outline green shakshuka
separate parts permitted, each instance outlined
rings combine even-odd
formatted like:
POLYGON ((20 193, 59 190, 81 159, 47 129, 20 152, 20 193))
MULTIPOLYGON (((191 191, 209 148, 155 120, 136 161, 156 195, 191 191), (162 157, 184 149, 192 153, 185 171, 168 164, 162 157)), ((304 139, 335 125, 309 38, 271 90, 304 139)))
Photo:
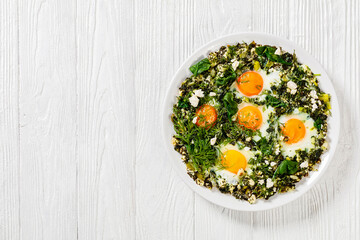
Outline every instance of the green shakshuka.
POLYGON ((286 192, 295 188, 295 184, 312 171, 316 170, 316 166, 320 161, 320 157, 327 148, 326 136, 327 132, 327 119, 330 113, 330 96, 322 91, 318 85, 317 75, 307 66, 298 62, 295 54, 288 53, 277 47, 257 44, 253 42, 221 47, 217 52, 211 52, 207 57, 190 67, 192 75, 185 79, 180 86, 176 104, 173 107, 172 121, 176 132, 172 140, 175 150, 181 154, 189 175, 197 184, 209 188, 217 188, 222 192, 253 203, 258 199, 268 199, 276 193, 286 192))

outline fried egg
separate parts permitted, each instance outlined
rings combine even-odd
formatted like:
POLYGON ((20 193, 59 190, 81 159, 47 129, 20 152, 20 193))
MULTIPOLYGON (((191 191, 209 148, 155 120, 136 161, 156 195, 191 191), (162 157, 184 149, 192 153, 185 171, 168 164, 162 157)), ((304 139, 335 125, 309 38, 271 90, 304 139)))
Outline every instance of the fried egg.
POLYGON ((314 121, 308 114, 304 113, 292 113, 294 114, 281 116, 279 119, 279 123, 281 127, 281 140, 280 142, 283 156, 287 156, 292 157, 296 155, 296 150, 309 150, 307 149, 315 148, 314 141, 318 134, 314 126, 314 121))
POLYGON ((262 136, 265 136, 269 134, 265 131, 269 128, 269 124, 268 122, 270 113, 273 112, 273 108, 269 106, 270 107, 262 106, 258 106, 250 103, 246 103, 244 102, 238 105, 238 111, 236 117, 236 119, 240 125, 246 128, 254 130, 259 130, 262 136))
POLYGON ((228 144, 219 147, 220 157, 222 166, 214 168, 215 173, 222 178, 227 182, 231 184, 235 184, 238 183, 239 177, 245 171, 249 169, 249 163, 248 165, 249 160, 255 156, 255 152, 250 150, 248 147, 242 147, 242 143, 238 142, 236 145, 228 144))
POLYGON ((279 71, 274 71, 268 74, 264 70, 260 70, 256 71, 248 71, 239 76, 235 82, 231 85, 230 90, 235 90, 235 94, 240 97, 246 96, 251 98, 259 96, 265 90, 271 90, 271 86, 276 85, 280 83, 280 78, 279 71))

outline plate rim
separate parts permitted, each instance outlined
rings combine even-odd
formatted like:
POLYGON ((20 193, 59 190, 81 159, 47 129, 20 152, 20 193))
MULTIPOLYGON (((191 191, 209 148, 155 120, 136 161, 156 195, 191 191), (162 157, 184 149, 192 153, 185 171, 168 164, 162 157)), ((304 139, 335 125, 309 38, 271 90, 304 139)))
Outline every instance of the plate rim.
MULTIPOLYGON (((166 149, 166 157, 173 158, 170 159, 172 167, 180 178, 186 183, 190 189, 205 199, 215 204, 225 208, 241 211, 262 211, 277 208, 298 199, 311 189, 322 178, 333 158, 338 143, 340 130, 340 113, 337 95, 333 84, 326 71, 318 61, 318 60, 296 43, 287 39, 271 34, 259 32, 239 32, 221 36, 206 43, 193 52, 180 66, 174 74, 167 88, 165 98, 161 107, 160 113, 162 132, 163 144, 166 149), (332 107, 330 119, 334 122, 329 128, 331 131, 331 140, 329 143, 329 150, 322 154, 321 158, 322 160, 318 168, 317 174, 312 179, 313 171, 308 177, 304 177, 300 182, 304 181, 309 182, 301 191, 293 191, 280 194, 278 192, 268 200, 261 200, 265 202, 261 206, 256 204, 250 204, 246 201, 237 199, 229 194, 220 194, 228 197, 220 197, 220 195, 214 195, 214 191, 198 185, 187 174, 185 165, 181 160, 179 155, 177 159, 183 166, 182 170, 176 165, 175 158, 171 156, 176 152, 173 147, 169 148, 169 143, 171 146, 171 137, 169 140, 166 129, 166 122, 170 121, 172 130, 173 126, 170 117, 167 113, 168 102, 171 101, 171 107, 175 102, 170 100, 178 96, 171 93, 172 88, 176 85, 178 90, 178 86, 185 78, 178 79, 183 70, 190 72, 187 67, 190 67, 189 63, 198 61, 200 57, 207 54, 215 48, 217 49, 221 46, 234 43, 225 40, 231 38, 239 38, 234 42, 241 42, 248 38, 253 38, 254 42, 259 42, 258 38, 270 38, 270 41, 280 42, 278 44, 268 43, 270 45, 275 45, 283 48, 286 45, 291 46, 292 50, 298 55, 300 53, 303 58, 307 58, 306 63, 311 69, 316 68, 320 70, 321 74, 319 81, 321 88, 324 89, 322 82, 326 81, 328 86, 326 87, 331 93, 331 105, 332 107), (224 204, 221 199, 230 198, 234 199, 240 204, 235 204, 235 201, 229 200, 229 202, 234 202, 234 204, 224 204), (281 200, 270 201, 279 195, 281 200), (327 157, 326 161, 324 163, 324 157, 327 157), (311 66, 307 63, 311 61, 311 66), (286 195, 286 197, 280 197, 286 195)), ((327 140, 329 140, 330 135, 328 130, 327 140)))

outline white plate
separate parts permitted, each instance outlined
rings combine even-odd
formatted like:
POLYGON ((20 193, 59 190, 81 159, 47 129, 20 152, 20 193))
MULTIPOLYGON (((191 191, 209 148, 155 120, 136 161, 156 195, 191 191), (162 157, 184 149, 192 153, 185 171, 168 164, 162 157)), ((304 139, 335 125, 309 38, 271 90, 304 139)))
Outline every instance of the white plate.
POLYGON ((163 133, 165 145, 169 155, 169 159, 173 164, 174 169, 188 186, 204 198, 220 206, 232 209, 244 211, 257 211, 275 208, 290 202, 298 198, 310 189, 320 178, 324 173, 330 162, 334 154, 338 140, 340 125, 340 117, 337 97, 333 85, 325 71, 317 61, 313 57, 300 47, 288 40, 271 35, 262 33, 239 33, 222 37, 207 44, 202 47, 186 60, 176 73, 172 80, 165 99, 163 107, 163 133), (295 191, 275 195, 268 200, 259 200, 254 204, 250 204, 246 201, 237 199, 229 194, 223 194, 215 189, 210 190, 204 187, 197 185, 187 174, 185 165, 181 159, 181 155, 174 150, 171 140, 175 132, 170 118, 173 106, 176 102, 176 96, 178 96, 178 89, 185 78, 191 75, 189 67, 200 60, 207 57, 210 52, 217 51, 221 46, 228 45, 232 45, 243 41, 249 43, 253 41, 257 43, 282 47, 286 51, 291 53, 295 50, 299 62, 303 63, 309 66, 314 73, 322 75, 319 78, 320 87, 323 91, 331 95, 332 114, 328 120, 328 132, 329 150, 322 155, 322 160, 317 172, 312 172, 309 176, 302 179, 296 186, 295 191))

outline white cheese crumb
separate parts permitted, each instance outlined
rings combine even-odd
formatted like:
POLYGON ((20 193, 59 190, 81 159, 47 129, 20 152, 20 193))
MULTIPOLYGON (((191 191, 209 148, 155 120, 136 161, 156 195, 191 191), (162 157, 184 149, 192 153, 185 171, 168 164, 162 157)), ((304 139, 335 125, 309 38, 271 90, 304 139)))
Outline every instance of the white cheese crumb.
POLYGON ((255 183, 251 178, 249 181, 249 185, 252 186, 256 185, 255 184, 255 183))
POLYGON ((305 161, 300 164, 300 168, 307 168, 308 166, 308 161, 305 161))
POLYGON ((262 138, 261 137, 257 135, 253 137, 253 138, 254 141, 258 141, 262 138))
POLYGON ((275 150, 275 154, 278 155, 280 153, 280 149, 277 147, 275 150))
POLYGON ((296 89, 297 88, 297 84, 292 81, 288 81, 290 82, 287 82, 287 87, 292 90, 296 89))
POLYGON ((296 94, 297 90, 295 89, 293 89, 289 92, 293 95, 296 94))
POLYGON ((272 166, 272 167, 276 165, 276 162, 272 162, 271 161, 270 166, 272 166))
POLYGON ((282 52, 280 48, 277 48, 275 52, 275 54, 279 55, 283 53, 282 52))
POLYGON ((299 109, 297 107, 293 112, 293 114, 297 114, 300 113, 299 109))
POLYGON ((265 159, 265 164, 268 165, 270 163, 266 160, 265 159))
POLYGON ((234 71, 236 70, 239 65, 239 61, 235 61, 232 63, 232 67, 234 71))
POLYGON ((244 147, 245 152, 246 151, 249 151, 251 149, 248 147, 244 147))
POLYGON ((318 107, 316 103, 315 102, 312 106, 312 112, 314 112, 318 107))
POLYGON ((215 137, 210 139, 210 144, 213 145, 215 144, 217 139, 216 136, 215 137))
POLYGON ((312 98, 317 99, 318 98, 317 93, 315 90, 312 90, 310 93, 310 95, 312 98))
POLYGON ((261 185, 265 184, 264 183, 264 180, 262 179, 257 182, 261 185))
POLYGON ((311 102, 312 104, 316 104, 316 100, 313 98, 311 98, 311 102))
POLYGON ((249 174, 251 174, 253 171, 250 169, 248 169, 247 172, 249 174))
POLYGON ((179 90, 178 93, 179 96, 182 96, 182 90, 179 90))
POLYGON ((199 100, 197 96, 193 95, 189 98, 190 103, 193 107, 197 107, 199 102, 199 100))
POLYGON ((266 188, 270 188, 273 187, 274 184, 271 178, 268 178, 266 181, 266 188))
POLYGON ((209 96, 213 97, 211 96, 216 96, 216 93, 212 92, 211 93, 210 91, 209 96))
POLYGON ((251 137, 247 137, 245 140, 248 142, 252 141, 251 140, 251 137))
POLYGON ((248 200, 249 203, 251 204, 255 203, 256 199, 256 197, 254 194, 252 195, 251 196, 248 200))
POLYGON ((194 95, 200 98, 203 97, 204 97, 204 93, 203 90, 199 89, 198 90, 194 90, 194 95))
POLYGON ((198 117, 194 117, 192 121, 192 123, 196 124, 198 117))

